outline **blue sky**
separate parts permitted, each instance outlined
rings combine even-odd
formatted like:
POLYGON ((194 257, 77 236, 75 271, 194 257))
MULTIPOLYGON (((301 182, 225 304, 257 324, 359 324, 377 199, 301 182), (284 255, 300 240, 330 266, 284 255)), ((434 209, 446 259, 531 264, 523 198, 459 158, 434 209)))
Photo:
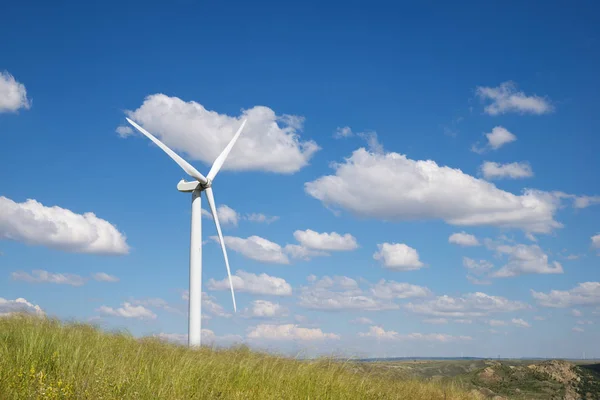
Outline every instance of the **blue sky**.
POLYGON ((210 3, 181 1, 94 5, 63 1, 60 5, 11 3, 4 8, 0 50, 0 313, 26 309, 66 319, 90 320, 108 328, 126 328, 136 335, 160 335, 179 341, 187 331, 187 303, 190 196, 175 189, 184 172, 146 138, 126 128, 130 116, 205 173, 245 117, 249 123, 213 185, 237 286, 238 312, 235 316, 228 291, 222 290, 226 271, 210 218, 204 218, 205 339, 220 344, 242 341, 278 351, 376 356, 530 356, 567 357, 592 356, 600 318, 600 180, 598 99, 600 59, 599 14, 594 2, 540 4, 512 2, 444 4, 346 3, 343 7, 316 3, 210 3))

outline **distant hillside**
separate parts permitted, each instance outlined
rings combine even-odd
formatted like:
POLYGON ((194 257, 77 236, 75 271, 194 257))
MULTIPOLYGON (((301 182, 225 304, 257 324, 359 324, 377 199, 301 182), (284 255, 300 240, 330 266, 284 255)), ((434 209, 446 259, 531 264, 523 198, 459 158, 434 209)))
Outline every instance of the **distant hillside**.
POLYGON ((462 391, 455 383, 425 382, 412 378, 396 378, 357 369, 354 362, 342 362, 325 359, 310 361, 299 361, 251 351, 244 347, 222 350, 205 348, 194 350, 149 338, 139 340, 124 333, 107 333, 86 324, 64 324, 56 320, 23 315, 0 318, 0 399, 104 399, 313 399, 421 399, 425 400, 446 399, 477 399, 482 397, 462 391))
POLYGON ((577 364, 562 360, 505 360, 501 361, 480 359, 458 360, 438 359, 440 360, 402 360, 366 363, 360 365, 361 369, 370 373, 399 379, 418 378, 438 382, 450 382, 478 393, 488 399, 537 399, 576 400, 580 399, 593 400, 600 400, 600 364, 586 363, 581 362, 577 364))

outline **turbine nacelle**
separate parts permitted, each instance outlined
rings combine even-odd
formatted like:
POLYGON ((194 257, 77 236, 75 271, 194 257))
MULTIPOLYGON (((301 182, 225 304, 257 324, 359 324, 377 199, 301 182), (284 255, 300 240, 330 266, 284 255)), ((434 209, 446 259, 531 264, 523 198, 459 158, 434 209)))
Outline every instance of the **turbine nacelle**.
POLYGON ((195 190, 199 190, 203 191, 207 189, 208 188, 212 187, 212 181, 211 181, 207 179, 207 183, 205 184, 201 183, 197 181, 186 181, 182 178, 177 185, 177 190, 181 192, 192 192, 195 190))

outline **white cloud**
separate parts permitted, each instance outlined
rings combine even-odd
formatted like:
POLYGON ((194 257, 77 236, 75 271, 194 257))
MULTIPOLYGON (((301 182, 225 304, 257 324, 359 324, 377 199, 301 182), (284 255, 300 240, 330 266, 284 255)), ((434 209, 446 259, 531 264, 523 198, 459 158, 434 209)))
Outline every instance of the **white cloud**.
POLYGON ((597 234, 591 237, 592 247, 598 249, 600 249, 600 234, 597 234))
POLYGON ((401 283, 393 281, 388 281, 381 279, 378 283, 374 284, 370 289, 373 296, 385 299, 401 299, 417 297, 426 297, 432 294, 428 288, 416 285, 405 283, 401 283))
POLYGON ((129 250, 125 236, 113 225, 90 212, 81 215, 57 206, 47 207, 34 200, 30 199, 22 203, 17 203, 0 195, 0 239, 14 240, 33 245, 41 245, 56 249, 72 252, 81 253, 110 254, 127 254, 129 250))
POLYGON ((464 232, 454 233, 449 237, 448 242, 454 244, 467 247, 472 246, 479 246, 480 244, 478 240, 474 235, 468 234, 464 232))
POLYGON ((357 150, 341 164, 334 164, 335 175, 323 176, 314 181, 305 183, 305 191, 328 206, 337 206, 359 216, 390 220, 420 220, 441 219, 452 225, 468 226, 487 225, 518 228, 537 233, 548 233, 562 225, 554 220, 554 215, 560 204, 560 197, 552 193, 529 189, 519 196, 499 189, 492 183, 465 174, 461 170, 438 166, 434 161, 414 161, 399 153, 374 154, 362 148, 357 150))
POLYGON ((577 208, 586 208, 593 205, 597 205, 600 204, 600 196, 575 196, 574 201, 574 207, 577 208))
POLYGON ((491 102, 483 110, 490 115, 498 115, 510 112, 516 112, 522 114, 536 114, 538 115, 552 112, 553 108, 548 99, 534 95, 528 96, 523 92, 517 90, 517 85, 512 80, 502 83, 497 87, 476 87, 476 95, 483 100, 488 100, 491 102))
MULTIPOLYGON (((224 317, 226 318, 231 317, 231 314, 226 312, 222 306, 216 302, 215 297, 208 294, 202 291, 202 298, 201 302, 202 310, 204 310, 210 314, 220 317, 224 317)), ((188 293, 188 299, 189 297, 189 291, 188 293)))
POLYGON ((6 299, 0 297, 0 317, 5 316, 9 316, 14 313, 18 313, 22 312, 31 313, 39 315, 45 315, 44 311, 42 310, 40 306, 31 303, 23 298, 18 298, 14 300, 10 300, 6 299))
POLYGON ((21 271, 13 272, 11 275, 13 280, 20 280, 32 283, 45 283, 64 284, 74 286, 80 286, 85 285, 86 279, 79 275, 73 274, 67 274, 53 273, 43 270, 33 270, 31 274, 21 271))
POLYGON ((571 314, 576 317, 580 317, 584 314, 579 310, 577 309, 573 309, 572 311, 571 309, 571 314))
MULTIPOLYGON (((244 239, 244 238, 229 236, 225 236, 224 239, 226 246, 232 250, 240 253, 246 257, 257 261, 280 264, 289 264, 289 260, 283 249, 280 245, 258 236, 254 235, 244 239)), ((211 239, 218 243, 218 236, 211 236, 211 239)))
POLYGON ((115 131, 120 137, 125 138, 129 136, 134 134, 134 132, 132 128, 128 126, 118 126, 115 130, 115 131))
POLYGON ((341 138, 345 138, 353 136, 353 133, 350 127, 346 126, 344 127, 337 127, 333 137, 337 139, 341 138))
POLYGON ((485 179, 491 180, 507 178, 516 179, 532 177, 533 173, 532 169, 529 163, 523 162, 516 162, 504 164, 486 161, 482 165, 480 169, 485 179))
POLYGON ((575 332, 579 333, 584 332, 584 329, 579 327, 574 327, 573 326, 572 331, 575 332))
POLYGON ((304 231, 298 230, 294 232, 294 237, 301 245, 312 249, 330 251, 347 251, 356 249, 358 246, 356 239, 352 235, 348 233, 341 235, 335 232, 327 233, 328 232, 319 233, 309 229, 304 231))
POLYGON ((277 303, 275 303, 265 300, 256 300, 252 302, 251 307, 244 310, 243 315, 253 318, 271 318, 284 316, 288 315, 289 310, 285 307, 277 303))
POLYGON ((370 151, 377 154, 383 154, 384 150, 383 146, 379 141, 376 132, 362 132, 357 135, 367 142, 367 146, 370 151))
POLYGON ((104 305, 95 310, 105 315, 116 316, 126 318, 149 319, 156 319, 157 316, 152 311, 141 305, 135 306, 128 302, 124 302, 121 307, 115 309, 104 305))
POLYGON ((439 317, 454 317, 458 318, 465 317, 480 317, 502 312, 510 312, 527 308, 527 305, 518 301, 512 301, 500 296, 493 296, 480 292, 466 294, 461 297, 439 296, 434 299, 415 303, 409 303, 403 307, 414 313, 439 317))
POLYGON ((484 274, 488 272, 493 268, 493 264, 485 260, 481 260, 477 261, 468 257, 463 257, 463 266, 473 273, 480 275, 484 274))
POLYGON ((413 333, 402 335, 395 331, 385 331, 381 326, 371 326, 368 332, 364 333, 362 332, 358 333, 358 336, 371 338, 391 340, 414 340, 440 342, 449 342, 463 340, 472 340, 472 337, 468 336, 454 336, 446 334, 431 334, 413 333))
POLYGON ((539 305, 547 307, 562 308, 571 307, 577 305, 600 305, 600 282, 583 282, 585 283, 580 283, 575 287, 567 291, 552 290, 548 293, 538 292, 531 290, 532 297, 536 300, 539 305))
POLYGON ((118 282, 119 278, 115 276, 102 272, 97 273, 93 274, 93 278, 97 281, 104 282, 118 282))
POLYGON ((322 288, 337 288, 350 290, 353 289, 359 289, 359 286, 356 280, 345 276, 335 276, 332 278, 328 276, 324 276, 319 280, 316 279, 308 280, 313 282, 315 287, 322 288))
POLYGON ((463 257, 463 265, 468 271, 467 278, 471 283, 479 285, 486 285, 492 283, 487 279, 481 279, 487 277, 494 266, 493 264, 485 260, 475 260, 468 257, 463 257))
POLYGON ((486 322, 491 326, 502 326, 506 325, 506 322, 502 320, 498 320, 492 319, 486 322))
POLYGON ((191 160, 199 160, 210 166, 227 145, 241 124, 242 119, 247 118, 247 123, 242 134, 222 168, 230 170, 256 170, 283 173, 293 173, 307 165, 310 159, 320 147, 313 141, 301 141, 299 135, 303 126, 303 118, 291 115, 278 116, 269 107, 257 106, 242 111, 242 115, 234 117, 208 110, 202 105, 193 101, 186 102, 176 97, 170 97, 163 94, 154 94, 146 97, 143 103, 137 110, 125 112, 128 116, 139 123, 173 150, 186 153, 191 160))
POLYGON ((151 307, 149 308, 161 309, 173 313, 178 314, 182 314, 184 313, 180 310, 171 306, 167 301, 161 298, 146 298, 144 299, 132 299, 130 303, 138 306, 151 307))
POLYGON ((313 279, 311 274, 309 281, 312 285, 302 287, 300 291, 299 301, 299 305, 306 308, 318 310, 334 311, 349 310, 360 310, 371 311, 391 309, 396 309, 400 307, 389 300, 384 300, 374 297, 366 295, 359 287, 357 282, 353 279, 346 277, 337 276, 333 278, 326 276, 319 280, 313 279))
POLYGON ((329 254, 325 252, 317 250, 310 249, 301 245, 291 244, 287 244, 284 248, 284 252, 294 259, 298 259, 309 260, 313 257, 322 256, 329 256, 329 254))
POLYGON ((330 333, 324 333, 321 329, 315 328, 302 328, 292 324, 277 325, 265 324, 261 324, 249 329, 247 336, 250 339, 279 340, 297 340, 306 341, 330 339, 340 340, 340 335, 330 333))
POLYGON ((513 318, 511 321, 513 324, 519 327, 530 328, 531 326, 529 323, 522 319, 519 319, 513 318))
POLYGON ((364 317, 359 317, 350 321, 351 323, 356 324, 373 324, 373 322, 371 319, 364 317))
MULTIPOLYGON (((291 285, 281 278, 270 276, 264 273, 258 275, 246 272, 242 270, 238 270, 232 277, 233 286, 235 291, 264 295, 290 296, 292 293, 292 289, 291 285)), ((209 290, 230 290, 229 281, 227 277, 220 281, 212 279, 208 280, 208 286, 209 290)))
POLYGON ((594 322, 590 320, 578 320, 576 323, 579 325, 592 325, 594 322))
POLYGON ((386 267, 390 269, 401 271, 417 270, 425 265, 419 260, 419 256, 417 250, 406 245, 407 244, 393 243, 377 244, 379 250, 373 254, 373 258, 380 261, 386 267))
POLYGON ((447 324, 448 322, 449 321, 445 318, 431 318, 429 319, 424 319, 423 322, 425 323, 439 325, 447 324))
MULTIPOLYGON (((221 205, 217 207, 217 213, 219 221, 221 225, 230 225, 237 226, 240 218, 239 214, 235 210, 230 207, 226 205, 221 205)), ((211 212, 202 208, 201 212, 202 216, 208 218, 212 220, 213 218, 211 212)))
POLYGON ((494 277, 512 277, 524 274, 559 274, 563 273, 563 269, 560 263, 556 261, 549 263, 548 255, 544 253, 538 245, 530 245, 518 244, 513 246, 507 245, 499 245, 494 248, 498 254, 505 254, 509 256, 508 263, 503 266, 492 275, 494 277))
MULTIPOLYGON (((231 314, 227 313, 221 305, 216 302, 216 298, 210 295, 205 292, 202 292, 201 305, 203 312, 202 319, 209 318, 207 313, 220 317, 231 317, 231 314)), ((181 296, 183 300, 188 301, 189 299, 189 290, 183 290, 181 296)))
POLYGON ((517 139, 516 135, 510 132, 505 128, 501 126, 496 126, 491 130, 493 131, 485 134, 487 141, 486 145, 482 147, 477 143, 471 146, 471 151, 479 154, 483 154, 489 150, 497 150, 506 144, 516 141, 517 139))
POLYGON ((32 103, 28 100, 25 86, 21 83, 17 82, 13 76, 6 71, 0 71, 0 113, 5 112, 15 112, 22 108, 29 109, 32 103))
POLYGON ((246 215, 245 219, 252 222, 263 223, 269 224, 278 220, 279 220, 279 216, 268 216, 261 213, 252 213, 247 215, 246 215))

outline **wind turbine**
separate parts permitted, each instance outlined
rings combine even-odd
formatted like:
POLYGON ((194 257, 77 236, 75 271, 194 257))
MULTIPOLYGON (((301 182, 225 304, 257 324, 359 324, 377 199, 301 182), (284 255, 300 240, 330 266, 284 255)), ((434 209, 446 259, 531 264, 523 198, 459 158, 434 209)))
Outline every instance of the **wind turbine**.
POLYGON ((246 120, 244 120, 235 135, 214 162, 206 178, 192 166, 163 143, 132 120, 126 118, 129 123, 151 140, 166 153, 189 175, 196 180, 188 182, 182 179, 177 185, 177 189, 181 192, 192 192, 192 207, 190 244, 189 307, 188 338, 189 347, 200 346, 201 342, 201 309, 202 253, 201 214, 201 193, 205 192, 215 224, 226 265, 232 296, 234 311, 237 312, 234 292, 227 253, 219 221, 212 189, 212 182, 219 171, 246 124, 246 120))

